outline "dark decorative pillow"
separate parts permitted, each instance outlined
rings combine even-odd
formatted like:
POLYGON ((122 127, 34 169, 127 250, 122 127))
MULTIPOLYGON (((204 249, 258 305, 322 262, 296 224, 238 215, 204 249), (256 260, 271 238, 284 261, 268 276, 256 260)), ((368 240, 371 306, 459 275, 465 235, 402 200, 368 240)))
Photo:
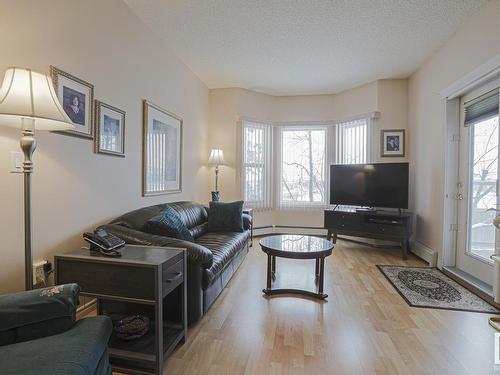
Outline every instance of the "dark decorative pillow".
POLYGON ((148 220, 145 226, 144 231, 148 233, 180 239, 194 242, 194 239, 187 227, 183 223, 179 214, 175 209, 168 205, 166 205, 164 211, 160 214, 148 220))
POLYGON ((208 229, 209 232, 223 231, 226 232, 243 232, 243 220, 242 215, 243 205, 243 201, 235 201, 233 202, 209 202, 208 229))

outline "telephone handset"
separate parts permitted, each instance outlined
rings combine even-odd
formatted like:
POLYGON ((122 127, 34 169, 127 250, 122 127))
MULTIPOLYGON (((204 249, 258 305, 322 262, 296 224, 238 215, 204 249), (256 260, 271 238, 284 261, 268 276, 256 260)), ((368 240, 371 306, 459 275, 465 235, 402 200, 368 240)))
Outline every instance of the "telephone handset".
POLYGON ((83 236, 84 240, 90 244, 90 251, 98 251, 103 255, 119 257, 121 253, 117 251, 117 250, 125 245, 125 241, 109 233, 104 229, 100 228, 93 233, 89 232, 84 233, 83 236))

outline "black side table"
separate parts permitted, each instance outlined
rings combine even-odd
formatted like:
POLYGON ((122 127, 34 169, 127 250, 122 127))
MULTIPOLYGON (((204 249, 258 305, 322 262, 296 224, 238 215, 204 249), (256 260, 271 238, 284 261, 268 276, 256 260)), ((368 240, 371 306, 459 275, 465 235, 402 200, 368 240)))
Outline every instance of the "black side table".
POLYGON ((185 343, 187 336, 186 254, 183 249, 126 245, 121 251, 123 257, 115 258, 90 254, 89 250, 82 249, 55 256, 55 284, 76 283, 81 287, 81 295, 97 298, 98 314, 106 314, 116 320, 128 315, 142 314, 148 316, 151 321, 149 332, 141 338, 129 341, 121 340, 113 334, 108 344, 111 365, 114 370, 125 373, 162 374, 164 361, 179 343, 185 343))

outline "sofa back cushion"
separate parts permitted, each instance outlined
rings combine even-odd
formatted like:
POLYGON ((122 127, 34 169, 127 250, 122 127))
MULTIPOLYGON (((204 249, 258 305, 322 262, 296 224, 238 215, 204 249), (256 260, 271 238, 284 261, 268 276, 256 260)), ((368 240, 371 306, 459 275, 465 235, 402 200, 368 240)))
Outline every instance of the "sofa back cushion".
POLYGON ((161 213, 148 220, 143 229, 143 231, 148 233, 180 239, 192 242, 194 242, 194 239, 191 233, 185 225, 177 211, 169 205, 166 205, 164 211, 161 213))
MULTIPOLYGON (((179 202, 168 203, 168 205, 177 211, 183 223, 191 232, 194 238, 196 238, 207 232, 203 230, 203 223, 206 223, 208 219, 208 214, 206 208, 202 205, 196 202, 188 201, 183 201, 179 202), (201 228, 195 228, 201 225, 201 228)), ((164 211, 167 204, 165 203, 138 209, 127 213, 111 221, 110 224, 116 224, 124 226, 131 229, 142 231, 149 220, 154 217, 160 214, 164 211)))
POLYGON ((232 202, 209 202, 208 232, 243 232, 243 215, 242 211, 243 207, 243 201, 236 201, 232 202))

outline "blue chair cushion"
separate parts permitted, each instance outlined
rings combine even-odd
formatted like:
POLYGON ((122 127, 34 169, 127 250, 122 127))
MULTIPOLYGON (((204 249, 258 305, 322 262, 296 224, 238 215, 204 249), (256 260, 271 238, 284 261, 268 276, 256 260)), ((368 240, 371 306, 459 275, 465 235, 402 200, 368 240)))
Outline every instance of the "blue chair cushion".
POLYGON ((76 320, 76 311, 80 289, 77 284, 66 284, 57 286, 0 296, 0 345, 7 345, 35 339, 64 332, 72 327, 76 320))
POLYGON ((98 316, 77 321, 73 328, 63 333, 25 342, 0 347, 0 374, 47 375, 111 375, 108 359, 107 344, 112 331, 112 323, 108 316, 98 316))
POLYGON ((143 230, 148 233, 185 240, 187 241, 194 242, 194 238, 188 229, 184 224, 179 214, 175 209, 168 205, 166 205, 162 213, 148 220, 143 230))

